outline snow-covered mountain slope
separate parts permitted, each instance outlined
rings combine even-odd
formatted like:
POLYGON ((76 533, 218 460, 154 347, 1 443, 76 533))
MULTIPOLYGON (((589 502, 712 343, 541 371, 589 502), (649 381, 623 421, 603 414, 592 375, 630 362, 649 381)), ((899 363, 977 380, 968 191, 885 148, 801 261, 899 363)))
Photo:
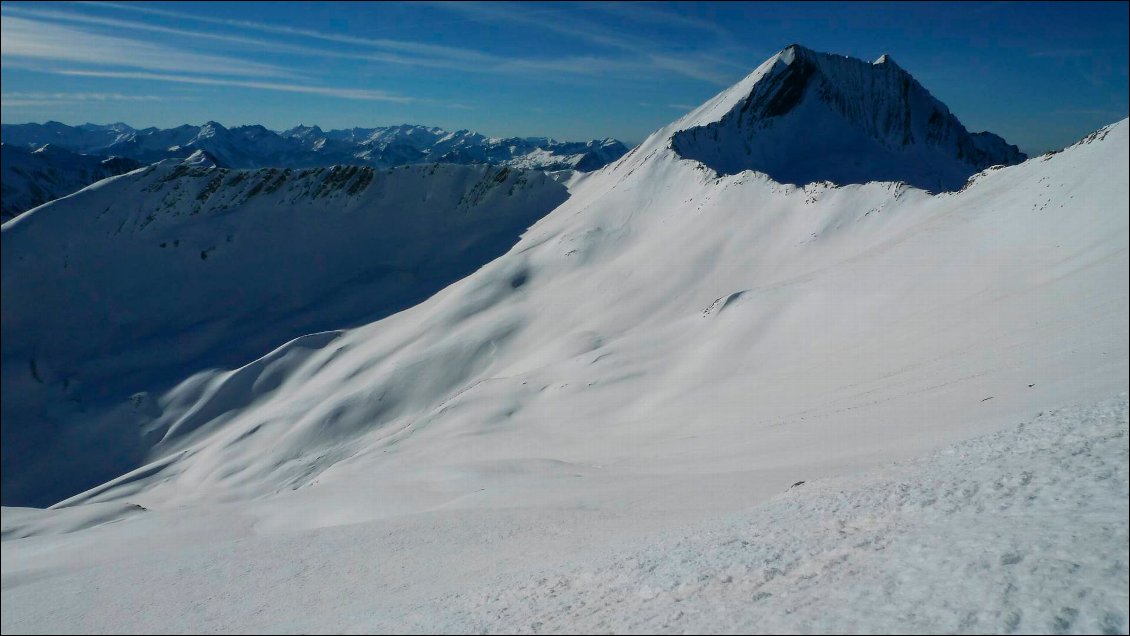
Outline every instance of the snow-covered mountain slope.
POLYGON ((934 192, 961 189, 969 175, 995 165, 1014 165, 1027 157, 992 133, 970 134, 950 111, 886 54, 873 63, 847 57, 818 53, 793 44, 710 104, 707 120, 684 127, 672 137, 672 146, 681 156, 701 162, 724 175, 751 169, 765 172, 781 183, 804 184, 826 180, 841 184, 875 181, 903 181, 934 192))
MULTIPOLYGON (((202 369, 245 364, 298 336, 375 320, 420 301, 505 251, 526 228, 567 197, 565 187, 543 173, 485 166, 432 165, 380 170, 359 167, 242 171, 215 168, 201 150, 183 164, 170 160, 95 185, 3 225, 3 500, 45 505, 136 467, 156 434, 137 429, 133 412, 154 413, 147 396, 202 369), (91 417, 107 419, 104 427, 91 428, 91 417), (117 404, 133 405, 123 415, 117 404)), ((307 336, 292 343, 299 349, 336 338, 334 332, 307 336)))
MULTIPOLYGON (((961 190, 936 195, 899 183, 785 185, 751 169, 729 174, 687 156, 675 141, 692 129, 721 123, 790 52, 784 53, 602 170, 569 179, 570 198, 532 226, 509 252, 410 309, 359 327, 306 335, 238 368, 201 370, 173 386, 80 418, 56 399, 53 414, 99 444, 72 443, 66 453, 28 436, 22 447, 45 459, 38 477, 20 474, 28 489, 82 460, 108 462, 124 447, 138 468, 43 511, 5 510, 4 556, 6 627, 94 625, 96 630, 166 628, 233 630, 474 631, 719 629, 718 615, 750 629, 824 629, 838 615, 852 631, 1005 629, 1126 630, 1125 598, 1108 590, 1126 581, 1125 431, 1128 367, 1129 121, 1112 124, 1061 152, 978 173, 961 190), (982 436, 908 471, 889 465, 982 436), (696 524, 715 513, 738 516, 739 529, 696 524), (930 540, 935 526, 955 549, 942 554, 930 540), (1077 405, 1047 426, 1039 414, 1077 405), (1045 606, 1061 592, 1072 598, 1053 613, 1045 606), (983 576, 976 586, 954 585, 957 576, 983 576), (1025 462, 998 450, 1028 449, 1025 462)), ((726 155, 738 130, 718 126, 715 147, 700 139, 703 158, 726 155)), ((28 362, 16 358, 3 375, 36 387, 28 362)), ((800 128, 792 142, 818 148, 826 131, 800 128)))
POLYGON ((0 218, 6 221, 34 207, 72 193, 96 181, 130 171, 141 166, 138 162, 122 157, 108 157, 77 154, 54 145, 46 145, 34 150, 6 144, 0 144, 0 199, 2 203, 0 218))
POLYGON ((123 499, 158 507, 227 498, 255 498, 317 483, 366 484, 381 496, 380 510, 455 504, 481 483, 556 481, 573 474, 595 477, 597 483, 633 482, 658 470, 675 494, 685 474, 757 474, 787 465, 789 473, 820 474, 952 440, 1073 398, 1110 395, 1126 386, 1127 123, 1122 122, 1061 153, 981 175, 961 193, 936 196, 895 184, 782 186, 755 172, 719 177, 657 143, 574 186, 574 196, 531 229, 509 253, 414 308, 365 327, 288 344, 243 369, 195 376, 135 410, 154 444, 143 467, 72 502, 123 499), (470 476, 436 499, 415 496, 454 474, 470 476))
POLYGON ((325 167, 336 165, 363 165, 380 168, 435 162, 467 164, 484 163, 527 169, 593 171, 621 157, 628 150, 621 142, 611 139, 582 142, 562 142, 547 138, 492 138, 465 130, 450 132, 437 128, 414 125, 323 131, 316 126, 300 126, 280 133, 255 125, 226 128, 215 121, 199 126, 186 125, 171 129, 151 128, 136 130, 122 124, 99 126, 93 124, 71 127, 55 122, 44 124, 3 125, 0 130, 5 143, 27 147, 36 147, 49 143, 81 153, 126 156, 147 164, 170 158, 184 158, 198 150, 209 152, 223 167, 249 169, 267 167, 292 168, 325 167))

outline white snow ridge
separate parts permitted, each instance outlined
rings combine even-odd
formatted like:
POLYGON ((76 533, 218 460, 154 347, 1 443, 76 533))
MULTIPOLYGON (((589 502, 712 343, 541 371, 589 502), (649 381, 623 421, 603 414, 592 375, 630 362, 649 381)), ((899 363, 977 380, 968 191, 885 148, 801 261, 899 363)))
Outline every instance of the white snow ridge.
POLYGON ((231 171, 201 152, 108 179, 3 224, 3 631, 8 632, 779 632, 1127 633, 1128 525, 1128 121, 1112 124, 1060 152, 1028 159, 993 134, 973 134, 887 55, 872 64, 792 47, 605 168, 560 183, 546 173, 482 165, 231 171))

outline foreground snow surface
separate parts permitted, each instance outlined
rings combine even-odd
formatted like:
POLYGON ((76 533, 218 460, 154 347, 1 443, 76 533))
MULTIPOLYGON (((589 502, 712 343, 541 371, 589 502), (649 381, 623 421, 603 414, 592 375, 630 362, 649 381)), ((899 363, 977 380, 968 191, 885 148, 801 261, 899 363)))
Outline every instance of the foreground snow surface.
MULTIPOLYGON (((54 511, 3 509, 3 631, 10 632, 90 631, 301 632, 373 631, 510 632, 966 632, 1127 633, 1128 452, 1126 393, 1113 399, 1044 412, 1027 421, 919 458, 860 474, 806 482, 748 510, 691 523, 667 524, 661 516, 560 509, 437 512, 299 532, 265 527, 251 509, 159 513, 139 510, 133 516, 100 527, 96 506, 54 511)), ((103 516, 121 519, 121 511, 106 509, 103 516)))

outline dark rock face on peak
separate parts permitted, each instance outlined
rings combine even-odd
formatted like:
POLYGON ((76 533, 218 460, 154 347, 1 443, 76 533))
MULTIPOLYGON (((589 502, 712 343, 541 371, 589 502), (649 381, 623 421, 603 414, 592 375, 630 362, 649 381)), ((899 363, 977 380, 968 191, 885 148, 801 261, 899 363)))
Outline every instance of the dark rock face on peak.
POLYGON ((818 181, 830 181, 841 184, 875 181, 902 181, 934 192, 960 189, 968 177, 992 165, 1020 163, 1027 156, 992 133, 970 133, 945 106, 885 54, 874 63, 847 57, 826 55, 793 44, 760 67, 751 91, 717 121, 680 130, 671 137, 671 147, 684 158, 697 160, 723 174, 751 170, 762 171, 780 182, 801 184, 818 181))

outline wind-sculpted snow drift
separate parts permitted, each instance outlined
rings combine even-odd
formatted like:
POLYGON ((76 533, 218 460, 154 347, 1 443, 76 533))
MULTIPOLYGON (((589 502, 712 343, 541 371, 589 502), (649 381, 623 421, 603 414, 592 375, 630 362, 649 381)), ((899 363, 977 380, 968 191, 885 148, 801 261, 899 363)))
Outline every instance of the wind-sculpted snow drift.
MULTIPOLYGON (((167 624, 185 624, 201 601, 216 609, 217 629, 273 629, 280 614, 227 603, 227 567, 256 573, 239 590, 296 619, 286 629, 567 630, 579 605, 556 604, 558 595, 592 608, 593 630, 710 627, 708 611, 675 618, 676 590, 654 588, 655 577, 629 575, 660 528, 699 523, 704 515, 753 507, 803 481, 790 495, 800 501, 812 481, 868 470, 1024 422, 1060 406, 1095 404, 1127 390, 1128 122, 1115 123, 1057 154, 978 172, 959 191, 936 194, 891 182, 789 185, 725 159, 787 119, 793 144, 821 147, 831 112, 805 92, 793 108, 761 108, 759 121, 734 116, 799 57, 790 47, 739 83, 653 135, 620 160, 571 184, 570 198, 528 229, 510 251, 416 306, 367 325, 298 339, 239 369, 204 371, 85 425, 96 431, 126 418, 147 441, 136 469, 41 512, 6 511, 5 598, 24 600, 16 614, 5 609, 5 628, 96 619, 99 626, 145 629, 148 619, 115 607, 143 603, 167 624), (128 545, 132 538, 165 537, 151 564, 104 556, 78 574, 29 556, 63 543, 54 533, 73 531, 66 545, 128 545), (136 592, 136 603, 114 601, 89 611, 71 609, 84 590, 144 579, 144 589, 168 589, 167 572, 191 563, 187 597, 136 592), (527 577, 584 556, 614 565, 564 574, 568 594, 527 577), (340 601, 332 615, 305 616, 330 579, 340 601), (28 600, 47 584, 66 598, 60 611, 28 600), (434 611, 455 598, 472 603, 461 623, 434 611), (595 544, 635 556, 608 562, 595 544), (630 607, 642 620, 614 620, 617 606, 630 607), (535 616, 539 604, 556 612, 548 623, 535 616), (280 583, 283 596, 265 598, 280 583)), ((921 174, 975 173, 959 123, 926 128, 954 142, 931 146, 915 126, 932 115, 911 112, 906 162, 927 161, 921 174)), ((830 561, 859 548, 828 543, 858 534, 807 529, 808 542, 782 555, 784 581, 804 586, 817 563, 802 562, 811 545, 830 561)), ((1126 534, 1125 503, 1106 477, 1071 514, 1126 534)), ((1067 631, 1103 624, 1125 629, 1125 604, 1108 595, 1071 608, 1067 631)), ((812 607, 793 607, 779 587, 736 611, 756 631, 755 612, 803 611, 781 627, 804 629, 812 607)), ((1076 570, 1085 580, 1071 590, 1102 589, 1126 580, 1126 551, 1108 556, 1111 567, 1076 570)), ((930 585, 932 603, 958 615, 998 601, 963 597, 958 586, 930 585)), ((834 493, 823 487, 795 516, 751 513, 749 523, 816 519, 834 493)), ((1037 584, 1005 595, 997 625, 1011 624, 1006 611, 1047 601, 1037 584)), ((1125 436, 1124 396, 1103 409, 1101 438, 1125 436)), ((852 629, 867 631, 870 622, 849 610, 862 600, 837 596, 818 616, 850 616, 852 629)), ((776 562, 766 555, 764 568, 724 573, 753 594, 776 562)), ((1011 463, 988 463, 977 484, 1012 484, 1011 463)), ((844 139, 883 119, 883 103, 844 124, 844 139)), ((1056 541, 1057 555, 1091 564, 1087 544, 1056 541)), ((699 559, 657 544, 691 580, 699 559)), ((858 97, 840 73, 806 82, 858 97)), ((879 512, 882 500, 867 483, 853 500, 879 512)), ((1033 582, 1062 574, 1028 555, 1033 582)), ((1118 464, 1117 444, 1095 443, 1106 463, 1118 464)), ((3 371, 32 386, 26 361, 3 371)), ((893 566, 878 551, 865 562, 875 572, 893 566)), ((687 551, 722 549, 696 534, 687 551)), ((1001 149, 982 135, 970 141, 988 155, 1001 149)), ((889 160, 886 131, 870 147, 889 160)), ((922 614, 921 628, 953 627, 922 614)), ((1034 471, 1053 454, 1033 453, 1034 471)), ((5 276, 12 240, 5 225, 5 276)), ((832 507, 826 524, 837 524, 843 511, 832 507)), ((809 585, 804 599, 828 598, 809 585)), ((944 503, 961 499, 935 487, 944 503)), ((698 612, 710 595, 693 597, 698 612)))

